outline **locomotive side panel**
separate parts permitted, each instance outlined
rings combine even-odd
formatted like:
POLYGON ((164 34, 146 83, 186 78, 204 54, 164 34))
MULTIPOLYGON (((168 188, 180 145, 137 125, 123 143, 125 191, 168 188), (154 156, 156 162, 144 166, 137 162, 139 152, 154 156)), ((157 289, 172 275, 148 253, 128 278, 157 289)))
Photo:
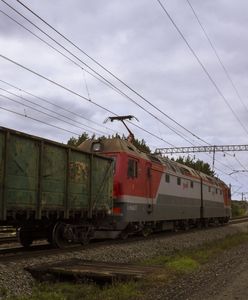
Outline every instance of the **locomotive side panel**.
POLYGON ((209 185, 203 184, 203 216, 204 218, 225 217, 226 215, 226 211, 224 203, 224 195, 222 187, 215 185, 209 185))
POLYGON ((165 173, 162 178, 157 198, 157 213, 155 213, 159 215, 159 218, 163 217, 167 220, 188 219, 200 218, 201 198, 201 184, 199 180, 191 178, 186 178, 175 174, 165 173))

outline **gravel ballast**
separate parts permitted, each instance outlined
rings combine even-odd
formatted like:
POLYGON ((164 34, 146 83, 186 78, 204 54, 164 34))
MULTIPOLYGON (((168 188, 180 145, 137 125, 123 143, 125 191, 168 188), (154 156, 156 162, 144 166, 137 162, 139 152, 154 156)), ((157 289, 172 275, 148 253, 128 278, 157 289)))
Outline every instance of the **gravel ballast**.
MULTIPOLYGON (((4 298, 3 294, 13 294, 15 295, 30 294, 35 281, 28 272, 24 270, 24 267, 52 262, 60 261, 72 258, 109 262, 128 263, 139 261, 161 255, 168 255, 172 254, 176 251, 181 250, 198 247, 205 243, 211 242, 225 237, 229 235, 233 235, 242 232, 248 232, 248 223, 239 223, 241 224, 230 225, 222 227, 211 228, 207 230, 191 231, 181 234, 170 235, 166 234, 157 236, 155 235, 146 240, 133 241, 117 244, 106 245, 64 254, 44 257, 25 259, 14 262, 3 264, 5 263, 0 263, 0 299, 4 298)), ((167 299, 166 292, 162 295, 157 295, 157 299, 167 299)), ((187 299, 184 294, 182 299, 187 299)), ((173 292, 173 286, 171 288, 173 292)))

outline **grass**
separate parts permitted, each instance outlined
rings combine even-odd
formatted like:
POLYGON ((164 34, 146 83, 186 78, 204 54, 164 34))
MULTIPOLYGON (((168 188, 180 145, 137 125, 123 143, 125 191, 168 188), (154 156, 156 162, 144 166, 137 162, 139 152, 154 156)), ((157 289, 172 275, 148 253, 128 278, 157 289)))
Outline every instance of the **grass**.
POLYGON ((230 249, 243 243, 248 241, 248 233, 240 233, 233 235, 227 236, 226 238, 213 242, 207 243, 196 249, 187 249, 182 251, 178 251, 176 254, 169 256, 159 256, 143 261, 142 264, 151 266, 154 265, 162 266, 172 269, 181 273, 187 273, 195 270, 203 264, 214 258, 225 250, 230 249))
MULTIPOLYGON (((212 260, 217 256, 222 254, 224 250, 230 249, 248 241, 248 234, 244 233, 239 233, 214 242, 207 243, 196 249, 191 249, 178 252, 170 256, 158 256, 141 262, 142 265, 155 266, 161 266, 160 270, 152 274, 146 278, 136 282, 131 281, 123 283, 121 282, 116 282, 111 285, 100 286, 93 283, 58 283, 54 284, 46 283, 40 284, 35 287, 31 296, 6 298, 9 300, 75 300, 79 299, 90 300, 122 300, 143 299, 143 297, 149 289, 156 288, 162 288, 170 281, 185 274, 196 271, 204 264, 212 260)), ((2 294, 5 296, 6 291, 2 289, 2 294)), ((1 287, 0 289, 0 296, 1 294, 1 287)))
POLYGON ((116 283, 112 285, 109 285, 102 287, 92 283, 85 284, 85 283, 80 284, 80 283, 75 284, 71 283, 59 283, 51 284, 45 283, 37 285, 30 296, 16 297, 10 297, 6 299, 11 300, 77 300, 81 299, 86 300, 115 300, 128 300, 137 299, 141 296, 141 292, 137 289, 137 283, 133 282, 129 282, 125 283, 116 283))

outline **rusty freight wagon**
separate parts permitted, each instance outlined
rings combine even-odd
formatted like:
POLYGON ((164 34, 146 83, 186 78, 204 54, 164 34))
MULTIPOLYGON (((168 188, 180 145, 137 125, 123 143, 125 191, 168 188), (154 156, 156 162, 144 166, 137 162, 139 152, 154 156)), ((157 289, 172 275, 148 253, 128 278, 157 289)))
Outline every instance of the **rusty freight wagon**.
POLYGON ((98 225, 108 215, 112 213, 113 159, 89 153, 72 147, 5 128, 0 127, 0 225, 14 225, 17 229, 17 233, 20 243, 24 246, 28 246, 36 239, 45 238, 56 246, 63 247, 72 242, 79 242, 83 243, 93 237, 98 225))

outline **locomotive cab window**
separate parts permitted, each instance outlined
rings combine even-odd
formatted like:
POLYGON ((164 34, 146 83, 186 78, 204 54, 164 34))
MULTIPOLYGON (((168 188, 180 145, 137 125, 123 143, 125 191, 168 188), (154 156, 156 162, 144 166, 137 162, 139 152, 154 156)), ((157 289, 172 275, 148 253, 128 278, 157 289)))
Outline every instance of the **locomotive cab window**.
POLYGON ((127 174, 128 178, 137 178, 138 176, 138 162, 136 160, 132 159, 128 159, 128 170, 127 174))
POLYGON ((194 182, 192 181, 190 181, 190 185, 192 189, 194 186, 194 182))
POLYGON ((179 176, 177 179, 177 185, 181 185, 181 178, 179 176))

